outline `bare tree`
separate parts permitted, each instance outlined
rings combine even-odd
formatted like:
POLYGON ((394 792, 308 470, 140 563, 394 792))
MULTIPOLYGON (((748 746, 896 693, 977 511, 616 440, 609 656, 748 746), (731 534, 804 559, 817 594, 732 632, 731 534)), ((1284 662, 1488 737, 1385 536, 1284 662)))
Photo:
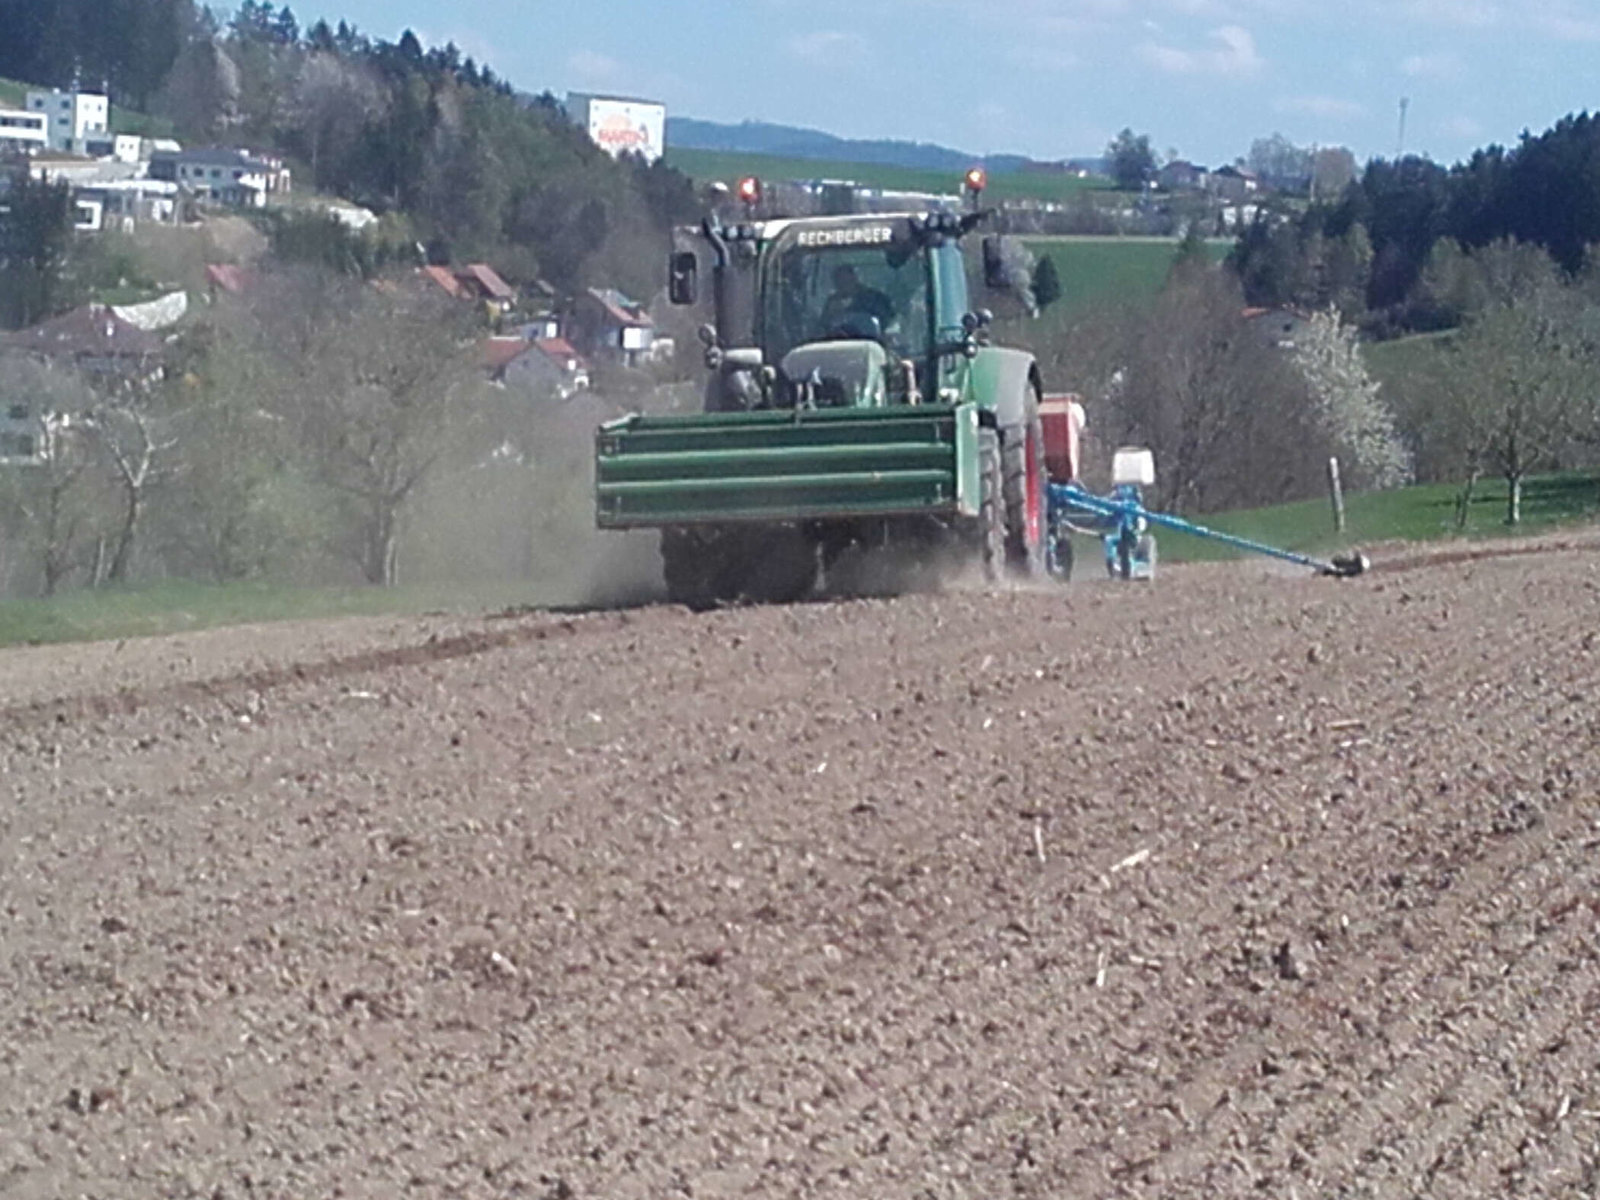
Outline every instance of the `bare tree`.
POLYGON ((1422 296, 1452 323, 1466 320, 1494 305, 1513 305, 1562 285, 1558 267, 1553 258, 1539 245, 1506 238, 1469 251, 1453 240, 1441 239, 1431 250, 1420 280, 1422 296))
POLYGON ((1248 166, 1271 186, 1290 191, 1302 191, 1308 189, 1314 174, 1314 151, 1296 146, 1280 133, 1275 132, 1270 137, 1258 139, 1252 142, 1248 159, 1248 166))
POLYGON ((365 123, 380 109, 383 100, 381 85, 364 66, 333 53, 312 52, 301 61, 289 104, 310 162, 312 181, 325 184, 323 168, 324 160, 345 158, 360 136, 365 123))
POLYGON ((1494 469, 1508 484, 1507 524, 1520 523, 1524 482, 1532 472, 1554 468, 1583 415, 1594 380, 1582 338, 1574 293, 1556 285, 1540 287, 1513 304, 1494 304, 1473 319, 1443 357, 1442 378, 1455 403, 1449 414, 1467 474, 1461 510, 1463 517, 1478 475, 1494 469))
POLYGON ((31 462, 13 462, 0 468, 0 499, 31 566, 39 588, 45 596, 54 596, 76 571, 85 565, 88 544, 105 521, 104 499, 97 475, 97 462, 83 422, 83 413, 93 404, 93 396, 81 380, 71 374, 28 359, 0 359, 0 403, 20 402, 32 410, 36 442, 31 462))
POLYGON ((1267 344, 1243 319, 1244 300, 1236 277, 1222 269, 1194 266, 1176 272, 1154 309, 1138 317, 1102 423, 1117 441, 1145 445, 1154 451, 1158 468, 1158 502, 1169 508, 1192 511, 1281 500, 1309 492, 1318 476, 1315 464, 1326 443, 1311 419, 1306 387, 1280 349, 1267 344))
POLYGON ((124 583, 130 578, 136 544, 146 512, 151 489, 168 465, 168 455, 178 447, 178 440, 164 430, 165 420, 155 412, 149 388, 131 387, 100 397, 83 415, 83 425, 99 454, 108 465, 119 499, 120 512, 112 537, 112 551, 103 582, 124 583))
POLYGON ((346 547, 368 582, 389 587, 398 582, 399 533, 404 512, 423 482, 451 462, 470 457, 481 414, 465 386, 477 376, 471 310, 407 282, 388 282, 377 288, 309 269, 282 275, 261 288, 253 301, 254 342, 272 363, 269 410, 285 422, 298 466, 336 498, 349 539, 346 547))
POLYGON ((241 87, 239 68, 215 38, 198 38, 189 44, 179 55, 169 75, 159 102, 159 109, 191 135, 207 139, 238 124, 241 87))
POLYGON ((1356 178, 1358 173, 1355 157, 1349 149, 1342 147, 1324 147, 1314 151, 1312 156, 1311 177, 1312 200, 1330 202, 1335 201, 1356 178))

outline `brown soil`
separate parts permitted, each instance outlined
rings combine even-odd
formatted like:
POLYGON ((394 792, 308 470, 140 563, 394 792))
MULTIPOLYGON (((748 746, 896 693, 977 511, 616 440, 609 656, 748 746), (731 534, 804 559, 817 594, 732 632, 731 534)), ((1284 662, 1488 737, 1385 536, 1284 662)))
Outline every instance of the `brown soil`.
POLYGON ((1344 583, 1215 566, 1167 571, 1154 587, 1088 582, 1062 592, 982 593, 692 614, 671 607, 474 622, 367 622, 245 630, 163 641, 0 654, 0 1195, 24 1197, 1060 1197, 1597 1196, 1600 1181, 1600 553, 1576 540, 1535 555, 1390 559, 1368 578, 1344 583))

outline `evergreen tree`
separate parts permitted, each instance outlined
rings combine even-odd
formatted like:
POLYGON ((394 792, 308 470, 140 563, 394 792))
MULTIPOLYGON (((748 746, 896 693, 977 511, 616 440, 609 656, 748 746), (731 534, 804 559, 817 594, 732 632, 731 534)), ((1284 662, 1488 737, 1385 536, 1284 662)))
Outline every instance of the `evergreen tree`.
POLYGON ((1174 255, 1171 271, 1175 273, 1195 267, 1209 266, 1211 262, 1199 221, 1191 221, 1188 225, 1174 255))
POLYGON ((1130 128, 1124 128, 1107 147, 1106 155, 1110 162, 1111 173, 1119 188, 1126 190, 1141 190, 1154 175, 1156 166, 1155 157, 1148 135, 1135 135, 1130 128))
POLYGON ((1061 298, 1062 288, 1057 269, 1053 257, 1046 252, 1040 259, 1032 277, 1032 289, 1035 302, 1041 312, 1061 298))
POLYGON ((71 244, 73 216, 71 189, 68 185, 35 182, 25 169, 13 175, 4 208, 0 208, 0 325, 13 329, 30 326, 68 307, 68 283, 64 274, 71 244))
POLYGON ((230 31, 233 38, 241 42, 272 42, 276 40, 275 26, 276 20, 274 6, 265 0, 243 0, 230 26, 230 31))
POLYGON ((278 13, 272 24, 273 39, 280 45, 291 46, 298 44, 300 36, 299 26, 287 3, 278 13))

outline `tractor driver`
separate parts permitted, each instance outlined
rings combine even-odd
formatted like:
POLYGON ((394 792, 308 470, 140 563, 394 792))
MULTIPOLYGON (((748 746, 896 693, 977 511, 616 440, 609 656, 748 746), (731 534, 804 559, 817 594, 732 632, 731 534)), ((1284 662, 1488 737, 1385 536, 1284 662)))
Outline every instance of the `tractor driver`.
POLYGON ((861 318, 874 318, 877 324, 876 336, 881 336, 895 319, 894 306, 888 295, 861 282, 854 267, 846 263, 834 268, 832 276, 834 289, 825 302, 822 311, 822 327, 826 335, 835 336, 840 332, 860 333, 865 323, 861 318))

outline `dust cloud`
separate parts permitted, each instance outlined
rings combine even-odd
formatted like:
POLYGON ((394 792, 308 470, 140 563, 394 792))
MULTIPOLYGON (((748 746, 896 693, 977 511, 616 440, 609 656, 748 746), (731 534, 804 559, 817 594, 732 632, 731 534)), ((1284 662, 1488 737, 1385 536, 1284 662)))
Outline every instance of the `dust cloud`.
POLYGON ((657 533, 602 531, 595 527, 593 460, 595 431, 602 423, 651 404, 622 403, 595 392, 582 391, 565 400, 549 399, 526 412, 500 446, 462 470, 441 473, 418 498, 406 528, 402 553, 402 582, 459 585, 464 592, 480 591, 487 600, 540 607, 618 607, 664 600, 657 533))

